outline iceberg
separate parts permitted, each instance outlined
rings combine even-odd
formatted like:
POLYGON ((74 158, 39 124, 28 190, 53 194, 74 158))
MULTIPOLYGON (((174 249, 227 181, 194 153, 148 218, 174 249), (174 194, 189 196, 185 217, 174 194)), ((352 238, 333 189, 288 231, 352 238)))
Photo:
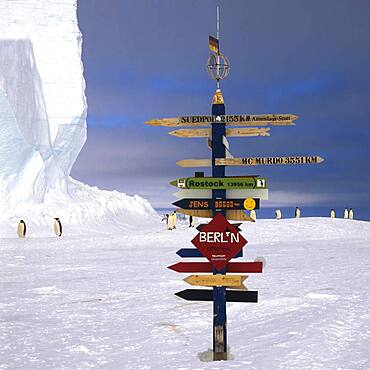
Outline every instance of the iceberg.
POLYGON ((53 217, 62 213, 69 222, 87 222, 87 218, 105 218, 113 212, 114 217, 126 210, 132 215, 144 213, 156 214, 149 203, 139 197, 132 198, 124 194, 113 193, 89 187, 71 178, 69 174, 78 155, 86 140, 86 125, 87 107, 81 55, 82 39, 77 20, 77 0, 0 0, 0 202, 1 218, 12 218, 16 219, 28 217, 43 223, 44 217, 53 217))

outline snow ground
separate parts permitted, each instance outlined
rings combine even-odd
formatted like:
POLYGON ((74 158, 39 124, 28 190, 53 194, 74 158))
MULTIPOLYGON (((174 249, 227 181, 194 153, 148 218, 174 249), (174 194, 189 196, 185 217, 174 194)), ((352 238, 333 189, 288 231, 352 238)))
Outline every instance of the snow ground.
POLYGON ((248 241, 243 259, 251 261, 258 256, 264 256, 268 262, 263 274, 251 274, 246 283, 250 290, 259 290, 259 303, 229 303, 227 308, 228 318, 228 340, 234 360, 218 362, 201 362, 197 355, 212 346, 212 304, 207 302, 193 302, 181 300, 173 293, 191 287, 181 280, 190 274, 177 274, 165 267, 182 259, 175 254, 178 249, 191 246, 190 241, 197 231, 181 223, 176 230, 168 231, 158 220, 143 227, 121 228, 111 223, 98 227, 91 224, 91 229, 66 226, 63 237, 31 237, 23 239, 0 237, 1 264, 0 369, 228 369, 370 369, 370 317, 369 304, 370 282, 370 222, 323 218, 304 218, 280 220, 259 220, 254 224, 243 224, 243 234, 248 241))

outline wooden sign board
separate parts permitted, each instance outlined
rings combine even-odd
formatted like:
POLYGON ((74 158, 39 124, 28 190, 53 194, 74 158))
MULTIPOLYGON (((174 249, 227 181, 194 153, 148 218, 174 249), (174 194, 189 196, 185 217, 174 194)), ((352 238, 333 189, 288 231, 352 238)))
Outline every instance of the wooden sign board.
MULTIPOLYGON (((186 300, 197 301, 213 301, 213 291, 204 289, 187 289, 182 291, 174 294, 181 298, 186 300)), ((258 303, 258 291, 242 291, 226 290, 226 302, 243 302, 258 303)))
POLYGON ((199 286, 206 286, 210 287, 219 286, 233 287, 234 289, 247 290, 246 286, 242 283, 249 277, 245 275, 229 275, 215 274, 213 275, 191 275, 184 279, 182 279, 190 285, 199 286))
POLYGON ((286 165, 313 164, 318 164, 324 161, 323 157, 317 156, 290 156, 286 157, 256 157, 234 158, 216 158, 215 162, 217 166, 245 166, 268 165, 286 165))
POLYGON ((182 214, 195 217, 206 218, 212 218, 213 216, 212 210, 194 210, 178 209, 177 212, 182 214))
POLYGON ((170 184, 177 187, 187 189, 257 189, 262 189, 266 188, 266 178, 246 177, 224 177, 216 178, 210 177, 191 177, 189 178, 182 178, 175 180, 171 181, 170 184))
MULTIPOLYGON (((249 137, 266 136, 270 136, 270 128, 226 128, 226 137, 249 137)), ((181 129, 169 132, 169 134, 177 137, 186 138, 209 138, 212 136, 211 129, 181 129)))
POLYGON ((176 162, 176 166, 177 165, 181 167, 210 167, 212 166, 212 162, 211 159, 183 159, 185 160, 180 160, 176 162))
MULTIPOLYGON (((181 248, 175 253, 178 255, 183 258, 205 258, 199 250, 195 248, 181 248)), ((242 250, 236 254, 233 258, 238 258, 243 257, 243 255, 242 250)), ((237 230, 240 231, 239 227, 237 230)), ((199 230, 202 230, 200 229, 196 228, 199 230)), ((204 223, 203 226, 205 225, 204 223)))
MULTIPOLYGON (((251 198, 258 198, 261 200, 268 200, 268 189, 238 189, 234 190, 226 190, 226 199, 251 198)), ((177 192, 173 194, 175 196, 179 198, 201 198, 203 199, 212 198, 212 190, 202 190, 182 189, 177 192)))
MULTIPOLYGON (((216 158, 215 163, 218 166, 246 166, 269 165, 285 165, 314 164, 318 164, 324 161, 323 157, 317 156, 290 156, 286 157, 255 157, 233 158, 216 158)), ((212 163, 210 159, 186 159, 175 162, 179 167, 211 167, 212 163)))
POLYGON ((177 201, 172 204, 183 209, 232 209, 241 210, 248 209, 246 210, 259 209, 259 199, 250 198, 244 199, 217 199, 215 200, 211 199, 193 198, 195 199, 184 198, 177 201), (251 209, 251 204, 253 206, 251 209))
MULTIPOLYGON (((176 272, 183 273, 212 273, 212 264, 209 262, 179 262, 173 265, 166 267, 176 272)), ((262 273, 263 269, 263 262, 229 262, 226 267, 226 273, 262 273)))
POLYGON ((190 127, 207 126, 213 124, 224 124, 228 126, 265 126, 269 125, 276 126, 294 125, 293 121, 299 118, 299 116, 290 114, 274 114, 252 115, 243 114, 245 115, 219 115, 209 116, 205 115, 201 116, 182 116, 174 118, 170 118, 152 119, 144 123, 153 126, 177 127, 186 126, 190 127))
MULTIPOLYGON (((246 215, 244 211, 240 210, 227 210, 226 213, 226 217, 228 220, 239 221, 244 221, 255 222, 255 220, 249 216, 246 215)), ((192 210, 178 209, 177 212, 186 215, 195 217, 206 218, 213 218, 213 214, 212 210, 192 210)))

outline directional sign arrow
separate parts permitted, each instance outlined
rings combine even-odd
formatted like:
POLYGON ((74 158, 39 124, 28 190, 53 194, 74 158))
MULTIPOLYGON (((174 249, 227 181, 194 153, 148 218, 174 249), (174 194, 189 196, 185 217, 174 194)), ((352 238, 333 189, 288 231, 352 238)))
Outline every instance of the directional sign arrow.
POLYGON ((209 159, 183 159, 185 160, 180 160, 176 162, 176 166, 177 165, 181 167, 211 167, 212 165, 212 161, 209 159))
MULTIPOLYGON (((241 210, 226 210, 226 218, 229 220, 240 221, 255 222, 255 220, 246 214, 245 211, 241 210)), ((195 217, 206 218, 212 218, 213 216, 213 211, 211 210, 192 210, 178 209, 177 212, 186 215, 195 217)))
MULTIPOLYGON (((187 289, 174 294, 181 298, 186 300, 197 301, 213 301, 213 291, 204 289, 187 289)), ((258 303, 258 291, 240 291, 226 290, 226 298, 227 302, 243 302, 258 303)))
POLYGON ((152 119, 144 123, 153 126, 179 127, 184 126, 192 127, 203 126, 208 126, 212 124, 224 124, 228 126, 270 126, 268 125, 276 126, 295 125, 292 121, 299 118, 299 116, 291 114, 273 114, 253 115, 244 114, 240 115, 229 115, 209 116, 205 115, 201 116, 182 116, 174 118, 170 118, 152 119))
MULTIPOLYGON (((208 273, 212 272, 212 264, 209 262, 179 262, 173 265, 167 267, 174 271, 181 273, 208 273)), ((262 262, 229 262, 226 267, 226 271, 229 273, 262 273, 263 267, 262 262)))
POLYGON ((182 279, 190 285, 201 286, 209 286, 207 287, 220 286, 232 287, 235 289, 243 290, 247 290, 246 286, 242 283, 248 278, 248 276, 238 275, 229 275, 215 274, 213 275, 191 275, 184 279, 182 279))
MULTIPOLYGON (((238 189, 234 190, 226 190, 226 199, 254 198, 258 198, 261 200, 268 200, 268 189, 238 189)), ((201 190, 187 189, 182 189, 177 192, 173 194, 175 196, 179 198, 198 198, 207 199, 212 198, 212 190, 207 190, 199 189, 201 190)))
MULTIPOLYGON (((183 258, 205 258, 199 250, 195 248, 182 248, 177 251, 176 254, 183 258)), ((243 257, 242 250, 236 254, 233 258, 238 258, 243 257)))
POLYGON ((188 178, 181 178, 171 181, 170 184, 179 188, 188 189, 261 189, 266 188, 266 178, 248 177, 190 177, 188 178))
MULTIPOLYGON (((215 199, 217 200, 210 199, 206 199, 198 198, 194 199, 184 198, 177 201, 172 204, 183 209, 232 209, 236 210, 247 209, 245 206, 245 199, 215 199)), ((259 199, 254 199, 252 198, 255 203, 254 209, 259 209, 259 199)))
MULTIPOLYGON (((270 128, 256 128, 250 127, 252 128, 227 128, 225 132, 227 137, 247 137, 266 136, 270 136, 270 128)), ((211 129, 205 129, 182 129, 171 131, 167 134, 182 138, 211 138, 211 129)))
POLYGON ((319 156, 289 156, 287 157, 256 157, 234 158, 216 158, 215 162, 217 166, 245 166, 268 165, 286 165, 313 164, 317 164, 322 162, 325 160, 319 156))
POLYGON ((211 210, 194 210, 178 209, 177 212, 185 215, 190 216, 202 218, 212 218, 213 216, 213 211, 211 210))

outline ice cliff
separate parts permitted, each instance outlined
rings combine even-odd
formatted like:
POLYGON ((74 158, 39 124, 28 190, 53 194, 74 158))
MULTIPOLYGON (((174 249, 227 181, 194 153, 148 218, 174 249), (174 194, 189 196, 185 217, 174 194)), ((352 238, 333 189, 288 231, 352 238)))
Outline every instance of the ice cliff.
POLYGON ((100 191, 95 188, 91 188, 70 178, 70 171, 86 139, 86 119, 87 109, 81 52, 82 39, 77 20, 77 0, 0 0, 0 202, 1 218, 24 218, 31 214, 33 218, 54 216, 62 213, 69 222, 85 222, 87 218, 105 217, 110 214, 115 217, 126 210, 134 219, 138 214, 154 213, 148 202, 138 197, 132 198, 122 194, 100 191))

